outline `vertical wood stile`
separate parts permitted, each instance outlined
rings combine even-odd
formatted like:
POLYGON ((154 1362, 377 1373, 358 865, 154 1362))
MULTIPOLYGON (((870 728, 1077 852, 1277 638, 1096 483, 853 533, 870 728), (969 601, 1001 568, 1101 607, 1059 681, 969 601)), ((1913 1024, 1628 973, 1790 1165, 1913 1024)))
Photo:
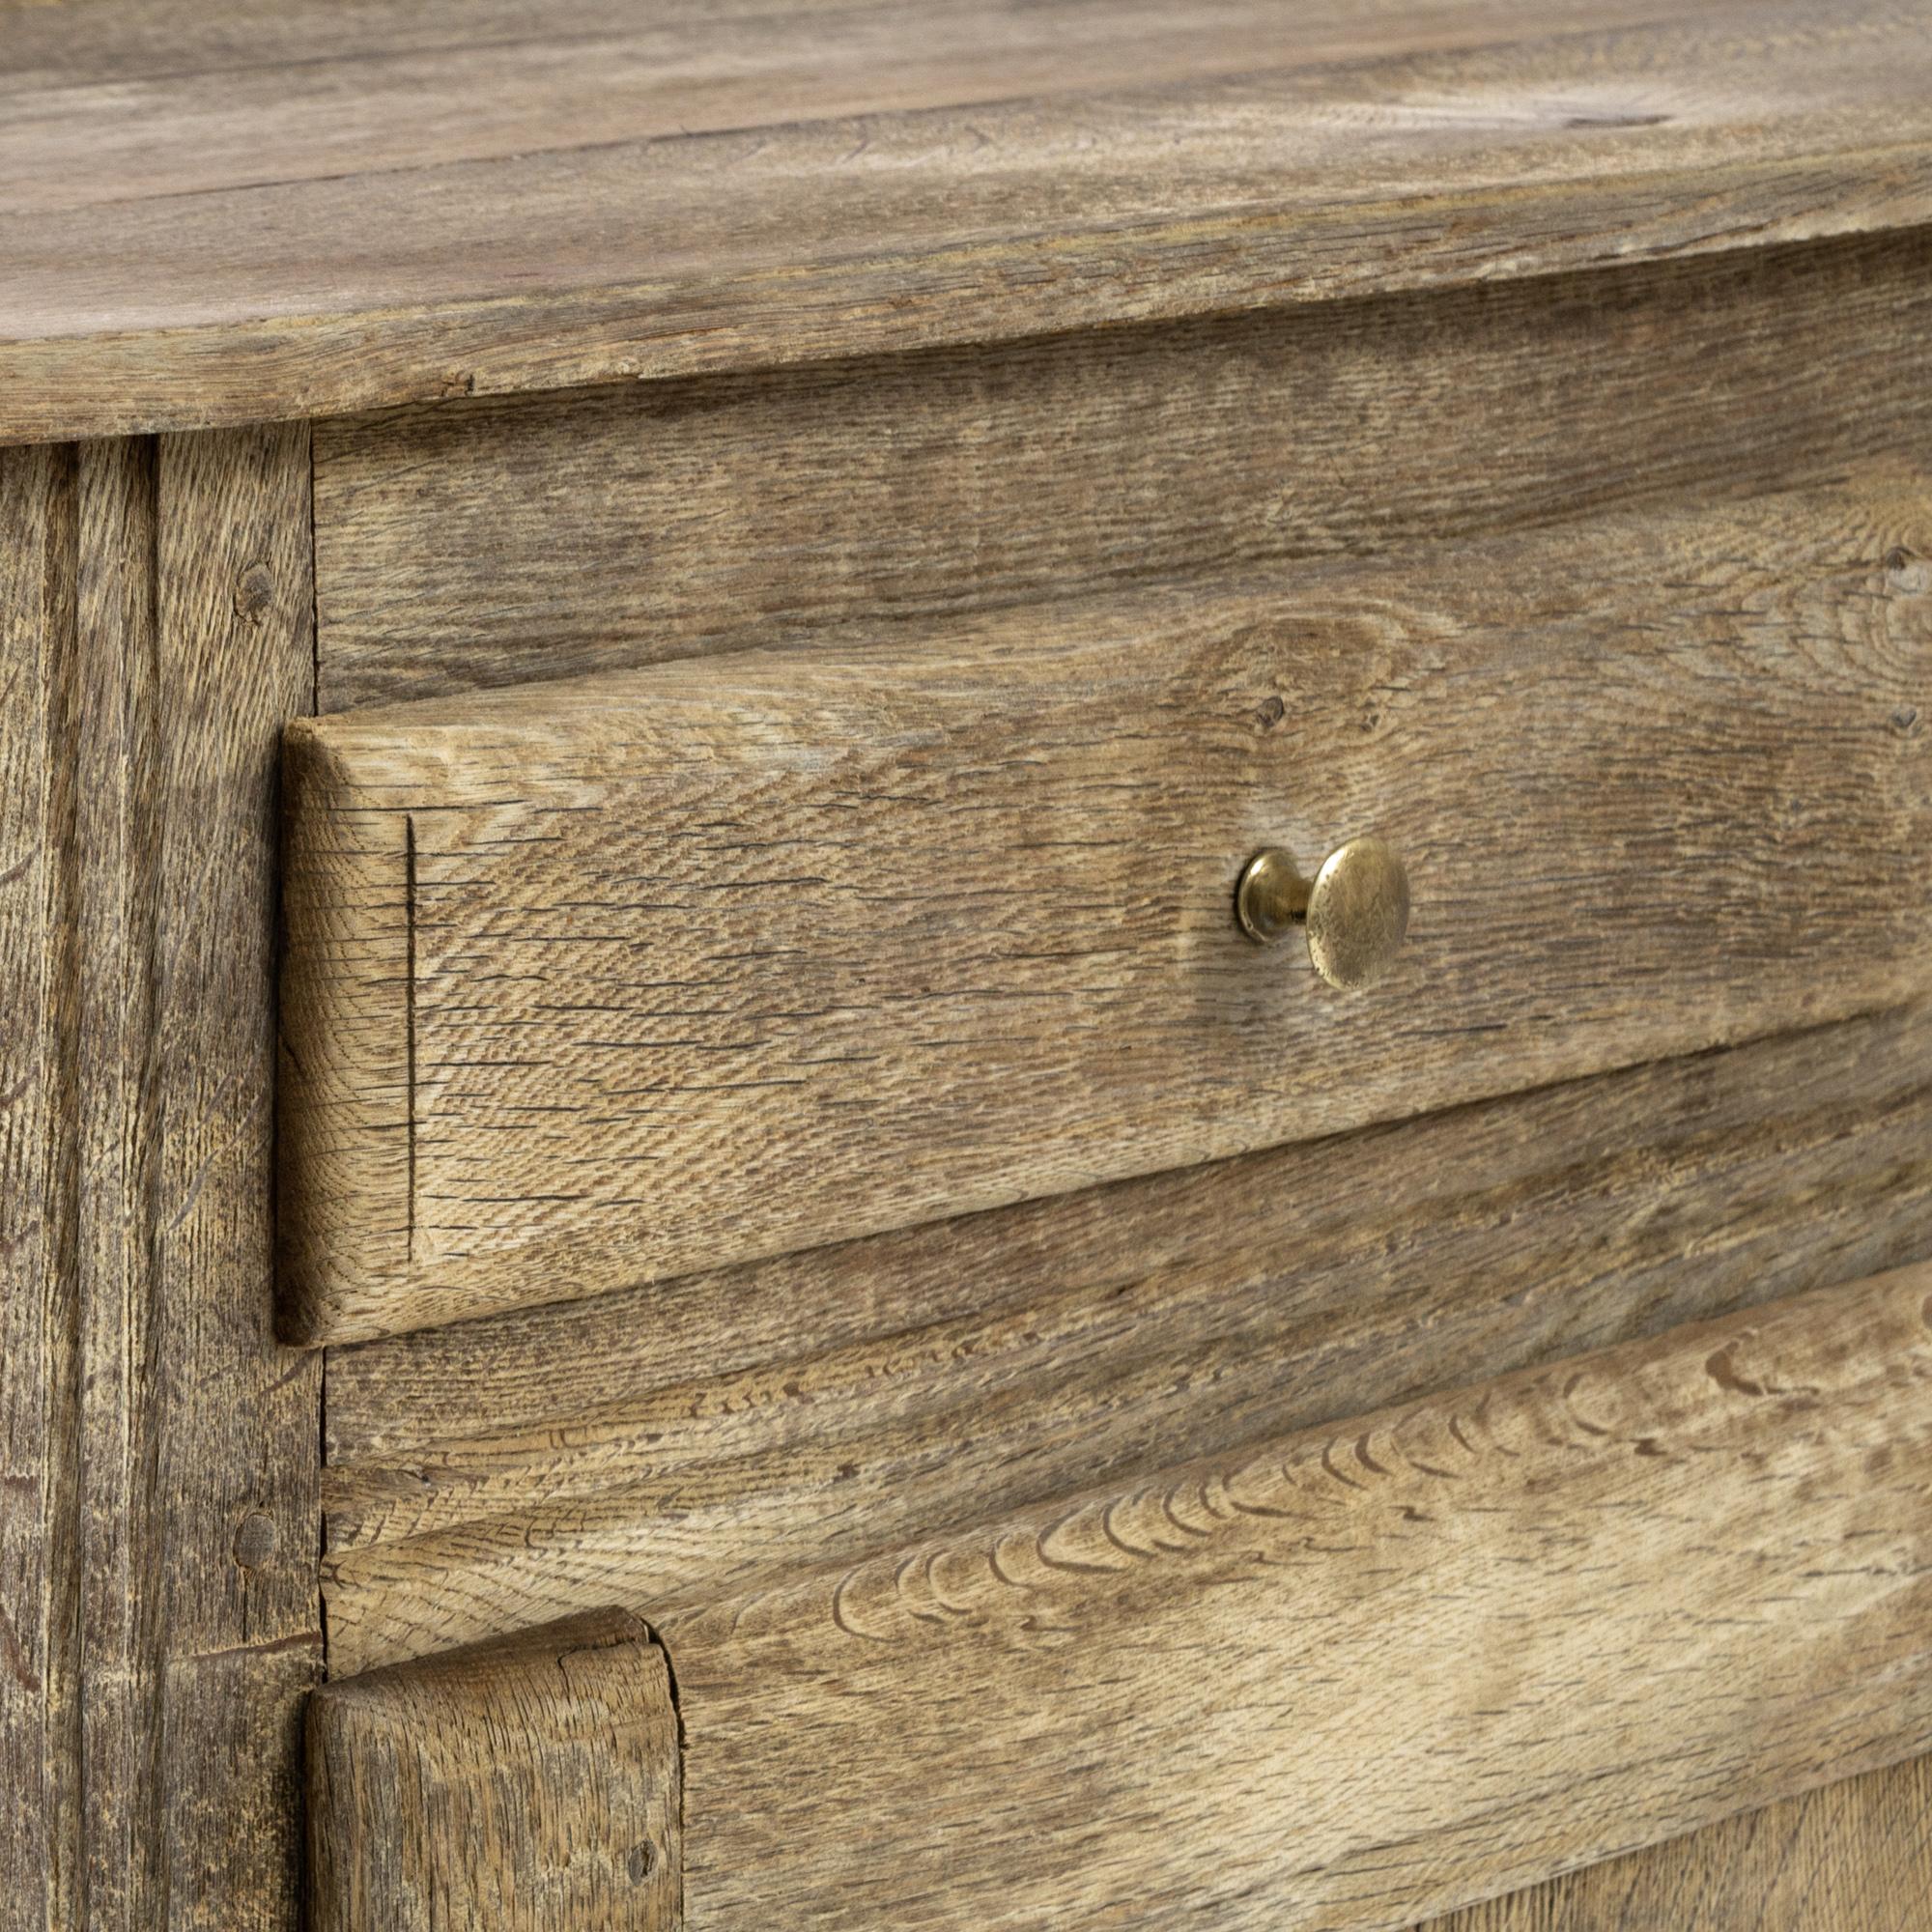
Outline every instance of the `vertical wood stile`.
POLYGON ((0 452, 0 1191, 5 1192, 0 1367, 0 1776, 10 1810, 0 1851, 10 1924, 49 1932, 293 1927, 298 1916, 295 1746, 298 1702, 321 1664, 315 1575, 320 1365, 274 1346, 270 1255, 275 749, 281 724, 312 704, 308 438, 299 427, 0 452))

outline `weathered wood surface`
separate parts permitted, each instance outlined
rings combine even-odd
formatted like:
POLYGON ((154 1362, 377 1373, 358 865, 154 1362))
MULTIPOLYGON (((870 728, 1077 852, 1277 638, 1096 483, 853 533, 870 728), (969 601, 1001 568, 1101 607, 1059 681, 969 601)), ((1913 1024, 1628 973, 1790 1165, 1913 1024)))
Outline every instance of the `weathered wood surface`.
MULTIPOLYGON (((1468 47, 1502 34, 1547 35, 1549 0, 1494 0, 1481 11, 1458 0, 1399 11, 1383 0, 1325 0, 1289 22, 1250 0, 1210 0, 1180 14, 1153 0, 994 0, 947 8, 917 0, 761 0, 753 5, 685 0, 583 0, 355 6, 170 8, 124 3, 40 10, 7 21, 8 71, 1 76, 0 211, 23 213, 84 209, 137 187, 151 196, 223 189, 257 178, 263 116, 278 113, 278 180, 400 169, 424 171, 610 145, 675 142, 787 124, 912 113, 1047 94, 1086 95, 1144 85, 1179 86, 1289 66, 1468 47), (118 120, 103 112, 109 88, 128 108, 118 120)), ((1591 19, 1598 27, 1642 22, 1654 5, 1618 0, 1591 19)))
POLYGON ((961 609, 1052 599, 1171 573, 1333 554, 1379 554, 1405 574, 1416 545, 1692 495, 1702 501, 1833 478, 1887 450, 1921 457, 1932 441, 1932 234, 1924 232, 1641 270, 672 384, 445 405, 318 426, 316 446, 320 708, 325 711, 649 663, 848 624, 918 623, 961 609))
POLYGON ((1932 1758, 1924 1758, 1841 1781, 1634 1855, 1598 1863, 1525 1891, 1475 1906, 1423 1929, 1438 1932, 1922 1932, 1932 1895, 1932 1758))
POLYGON ((1224 1928, 1387 1927, 1932 1747, 1932 1680, 1923 1634, 1932 1609, 1932 1267, 1920 1266, 1302 1435, 739 1592, 639 1605, 670 1662, 683 1752, 684 1923, 695 1932, 762 1925, 1078 1928, 1178 1920, 1224 1928))
POLYGON ((298 1919, 297 1715, 323 1650, 317 1584, 319 1365, 274 1346, 270 1269, 271 883, 279 727, 312 701, 306 431, 276 431, 0 454, 0 1917, 21 1932, 152 1932, 153 1927, 293 1928, 298 1919))
POLYGON ((1151 5, 936 0, 630 11, 597 0, 552 8, 176 7, 122 3, 13 7, 0 19, 8 129, 0 137, 0 440, 180 427, 957 342, 1914 226, 1932 217, 1932 94, 1924 0, 1703 0, 1689 9, 1627 0, 1437 0, 1421 8, 1219 0, 1186 16, 1151 5))
POLYGON ((775 1572, 939 1531, 1160 1465, 1879 1271, 1932 1253, 1932 1018, 1916 1011, 1850 1022, 1301 1146, 558 1308, 538 1309, 330 1352, 325 1578, 333 1666, 358 1670, 609 1602, 747 1586, 775 1572))
POLYGON ((332 1681, 311 1699, 307 1727, 310 1932, 672 1932, 680 1923, 679 1751, 674 1698, 664 1655, 641 1623, 610 1611, 402 1667, 332 1681))
POLYGON ((1932 769, 1922 720, 1932 652, 1932 493, 1920 471, 1889 468, 1825 492, 1618 518, 1418 554, 1398 582, 1381 563, 1309 565, 1288 584, 1168 584, 1127 598, 948 621, 914 640, 755 653, 317 721, 292 730, 281 1209, 292 1336, 341 1341, 615 1287, 1246 1151, 1889 1004, 1924 987, 1932 968, 1932 769), (1386 835, 1409 861, 1415 903, 1409 945, 1390 980, 1352 999, 1319 985, 1296 947, 1255 948, 1232 918, 1233 882, 1253 850, 1279 841, 1312 865, 1349 835, 1386 835))

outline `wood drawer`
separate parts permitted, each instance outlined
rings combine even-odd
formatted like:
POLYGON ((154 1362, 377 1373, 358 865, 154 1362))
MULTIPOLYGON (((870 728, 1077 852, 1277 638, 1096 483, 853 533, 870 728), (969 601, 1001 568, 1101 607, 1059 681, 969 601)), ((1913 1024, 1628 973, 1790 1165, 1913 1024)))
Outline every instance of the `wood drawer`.
POLYGON ((307 1341, 359 1337, 620 1286, 1221 1156, 1898 1001, 1927 981, 1932 789, 1922 721, 1932 642, 1932 492, 1918 472, 1891 469, 1827 491, 1628 516, 1378 562, 1305 566, 1284 580, 1185 585, 931 626, 916 643, 844 639, 317 721, 290 730, 282 1228, 294 1333, 307 1341), (1293 953, 1252 946, 1231 913, 1236 876, 1256 847, 1279 841, 1311 866, 1343 838, 1376 831, 1406 855, 1416 910, 1395 973, 1366 995, 1333 993, 1293 953))
POLYGON ((501 1920, 505 1904, 569 1897, 585 1923, 730 1932, 760 1925, 1065 1928, 1196 1923, 1222 1928, 1391 1927, 1932 1747, 1932 1536, 1923 1503, 1932 1475, 1932 1270, 1919 1266, 1168 1469, 848 1562, 809 1565, 743 1589, 657 1598, 526 1639, 331 1684, 310 1718, 311 1808, 320 1927, 357 1931, 501 1920))

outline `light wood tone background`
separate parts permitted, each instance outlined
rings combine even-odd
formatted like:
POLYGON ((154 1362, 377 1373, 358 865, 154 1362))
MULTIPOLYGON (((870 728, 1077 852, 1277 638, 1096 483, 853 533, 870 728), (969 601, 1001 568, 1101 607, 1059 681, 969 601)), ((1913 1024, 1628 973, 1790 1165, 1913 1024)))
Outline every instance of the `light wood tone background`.
POLYGON ((1182 34, 1168 9, 1080 0, 866 0, 829 13, 820 0, 623 10, 609 1, 413 9, 70 0, 0 13, 0 66, 13 135, 0 142, 0 440, 181 427, 976 340, 1557 270, 1924 223, 1932 213, 1932 105, 1924 0, 1434 0, 1422 7, 1212 0, 1182 34))
POLYGON ((728 1588, 1056 1498, 1192 1454, 1211 1452, 1880 1270, 1932 1252, 1932 1013, 1867 1018, 1301 1146, 636 1291, 329 1352, 325 1582, 333 1667, 352 1672, 587 1607, 728 1588))
POLYGON ((331 1682, 312 1699, 307 1725, 311 1932, 674 1932, 681 1923, 680 1757, 674 1698, 664 1655, 639 1622, 604 1612, 399 1669, 331 1682))
POLYGON ((1716 499, 1827 481, 1891 452, 1921 463, 1932 442, 1932 233, 1729 258, 914 356, 533 400, 468 403, 317 426, 320 708, 329 711, 804 638, 847 625, 918 627, 965 609, 1034 603, 1179 573, 1345 554, 1380 556, 1400 576, 1420 546, 1627 506, 1716 499))
POLYGON ((1932 491, 1919 471, 1885 470, 1825 492, 1598 520, 1413 555, 1398 584, 1384 562, 1309 564, 1285 587, 1171 585, 1121 600, 949 621, 913 642, 753 653, 315 722, 290 735, 281 1211, 293 1337, 338 1341, 575 1295, 1233 1153, 1894 1002, 1927 986, 1932 873, 1932 769, 1922 752, 1932 634, 1932 491), (1279 840, 1311 868, 1347 836, 1387 836, 1409 863, 1415 908, 1406 952, 1385 983, 1353 999, 1319 985, 1298 944, 1257 949, 1232 919, 1233 883, 1254 850, 1279 840))
POLYGON ((274 1346, 270 1272, 271 880, 278 730, 313 701, 305 428, 0 453, 0 1912, 11 1932, 291 1932, 298 1919, 298 1711, 322 1663, 317 1454, 321 1364, 274 1346))
POLYGON ((1427 1932, 1922 1932, 1932 1895, 1932 1758, 1924 1758, 1835 1783, 1634 1855, 1602 1863, 1436 1921, 1427 1932))
POLYGON ((1923 1638, 1932 1594, 1925 1500, 1932 1467, 1932 1266, 1921 1265, 1122 1483, 854 1562, 639 1606, 670 1660, 683 1749, 684 1923, 696 1932, 779 1922, 836 1927, 1099 1927, 1187 1912, 1224 1928, 1370 1927, 1450 1906, 1932 1747, 1932 1684, 1923 1638))

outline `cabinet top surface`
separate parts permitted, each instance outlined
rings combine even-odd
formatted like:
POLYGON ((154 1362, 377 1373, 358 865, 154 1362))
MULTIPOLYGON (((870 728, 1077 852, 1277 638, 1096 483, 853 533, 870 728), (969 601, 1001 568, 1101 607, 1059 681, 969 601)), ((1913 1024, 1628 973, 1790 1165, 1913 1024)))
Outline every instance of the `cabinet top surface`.
POLYGON ((0 0, 0 442, 329 413, 455 394, 515 391, 882 351, 1658 259, 1932 221, 1932 0, 0 0))

